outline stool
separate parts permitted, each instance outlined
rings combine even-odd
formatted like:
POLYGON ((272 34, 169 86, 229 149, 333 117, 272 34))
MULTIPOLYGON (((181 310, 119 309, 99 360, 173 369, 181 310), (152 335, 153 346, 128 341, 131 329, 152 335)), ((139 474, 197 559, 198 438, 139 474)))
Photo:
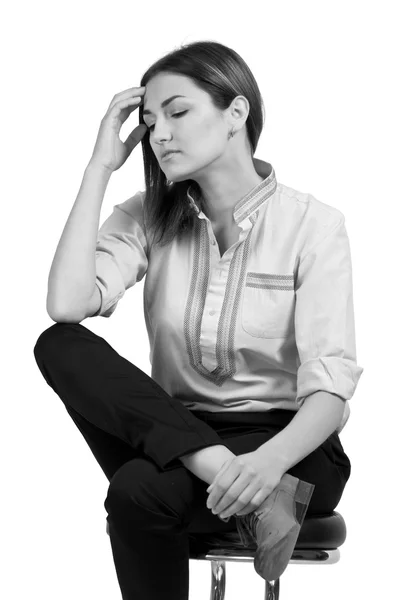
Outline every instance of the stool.
MULTIPOLYGON (((246 547, 241 543, 238 531, 212 532, 211 530, 213 519, 209 522, 209 517, 213 517, 206 506, 198 512, 188 528, 189 542, 189 559, 211 561, 211 581, 210 600, 224 600, 225 596, 226 576, 226 562, 254 562, 256 547, 255 543, 246 547)), ((346 538, 346 527, 343 517, 334 510, 331 514, 319 515, 306 518, 301 527, 298 539, 289 564, 332 564, 338 562, 340 557, 339 547, 343 544, 346 538)), ((279 600, 280 586, 280 578, 276 581, 265 581, 265 600, 279 600)), ((106 531, 109 535, 109 525, 106 521, 106 531)))

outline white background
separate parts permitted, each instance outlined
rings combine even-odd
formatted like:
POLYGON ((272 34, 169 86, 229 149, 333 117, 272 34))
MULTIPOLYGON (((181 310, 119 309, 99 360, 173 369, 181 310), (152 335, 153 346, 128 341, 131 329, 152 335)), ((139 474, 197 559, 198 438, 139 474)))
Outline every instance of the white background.
MULTIPOLYGON (((392 2, 309 1, 181 2, 37 2, 10 3, 1 25, 2 76, 1 109, 2 172, 1 283, 2 347, 1 492, 1 597, 6 600, 28 598, 47 600, 107 600, 121 598, 114 568, 103 503, 109 483, 56 393, 46 384, 34 360, 33 348, 40 333, 53 324, 46 311, 47 279, 55 250, 75 199, 103 117, 115 93, 139 84, 141 75, 159 57, 185 43, 206 39, 220 42, 235 49, 251 67, 265 101, 266 121, 255 156, 272 163, 279 181, 343 211, 352 252, 358 363, 365 369, 351 404, 351 417, 340 438, 352 464, 352 474, 337 510, 344 516, 348 531, 339 563, 327 566, 290 565, 281 578, 281 599, 391 598, 395 587, 396 497, 393 492, 396 467, 397 394, 394 343, 397 337, 396 314, 397 200, 396 169, 397 150, 396 31, 392 2)), ((143 280, 123 297, 111 319, 89 318, 82 323, 107 341, 122 355, 150 375, 149 347, 143 314, 143 280)), ((100 224, 109 216, 114 206, 145 187, 140 145, 121 169, 112 175, 103 203, 100 224)), ((250 564, 228 563, 226 599, 263 598, 264 583, 250 564)), ((190 561, 190 600, 209 598, 210 563, 190 561)), ((122 140, 139 123, 136 110, 121 129, 122 140)))

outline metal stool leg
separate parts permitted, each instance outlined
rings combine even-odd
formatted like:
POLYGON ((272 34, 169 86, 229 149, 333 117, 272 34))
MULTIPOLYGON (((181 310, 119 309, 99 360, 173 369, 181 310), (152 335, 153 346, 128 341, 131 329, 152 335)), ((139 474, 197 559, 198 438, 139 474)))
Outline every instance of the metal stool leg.
MULTIPOLYGON (((211 560, 211 585, 210 600, 225 600, 226 572, 226 566, 225 561, 217 560, 211 560)), ((265 600, 279 600, 280 582, 279 578, 274 581, 265 581, 265 600)))
POLYGON ((277 580, 271 581, 266 581, 265 592, 265 600, 279 600, 280 579, 278 578, 277 580))
POLYGON ((226 572, 225 561, 215 560, 211 560, 211 587, 210 600, 224 600, 225 598, 226 572))

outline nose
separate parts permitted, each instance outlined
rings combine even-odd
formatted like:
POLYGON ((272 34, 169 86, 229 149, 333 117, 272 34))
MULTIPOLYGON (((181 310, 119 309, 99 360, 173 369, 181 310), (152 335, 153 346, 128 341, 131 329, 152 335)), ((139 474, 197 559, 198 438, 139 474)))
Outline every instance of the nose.
POLYGON ((158 132, 157 134, 153 133, 152 136, 152 142, 158 145, 162 145, 165 141, 166 142, 173 138, 172 137, 170 133, 165 131, 163 132, 158 132))
POLYGON ((162 126, 161 126, 159 122, 153 126, 153 128, 151 134, 152 141, 157 144, 170 140, 172 138, 171 133, 166 124, 162 126))

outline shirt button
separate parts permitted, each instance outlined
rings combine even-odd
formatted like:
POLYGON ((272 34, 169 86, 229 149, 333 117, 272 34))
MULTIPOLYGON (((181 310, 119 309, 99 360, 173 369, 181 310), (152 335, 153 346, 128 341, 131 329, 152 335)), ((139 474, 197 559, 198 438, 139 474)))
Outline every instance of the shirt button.
POLYGON ((216 243, 216 242, 214 239, 212 242, 212 245, 215 245, 216 243))
POLYGON ((210 312, 209 310, 209 315, 214 316, 212 315, 216 314, 216 311, 215 310, 211 310, 210 312))

